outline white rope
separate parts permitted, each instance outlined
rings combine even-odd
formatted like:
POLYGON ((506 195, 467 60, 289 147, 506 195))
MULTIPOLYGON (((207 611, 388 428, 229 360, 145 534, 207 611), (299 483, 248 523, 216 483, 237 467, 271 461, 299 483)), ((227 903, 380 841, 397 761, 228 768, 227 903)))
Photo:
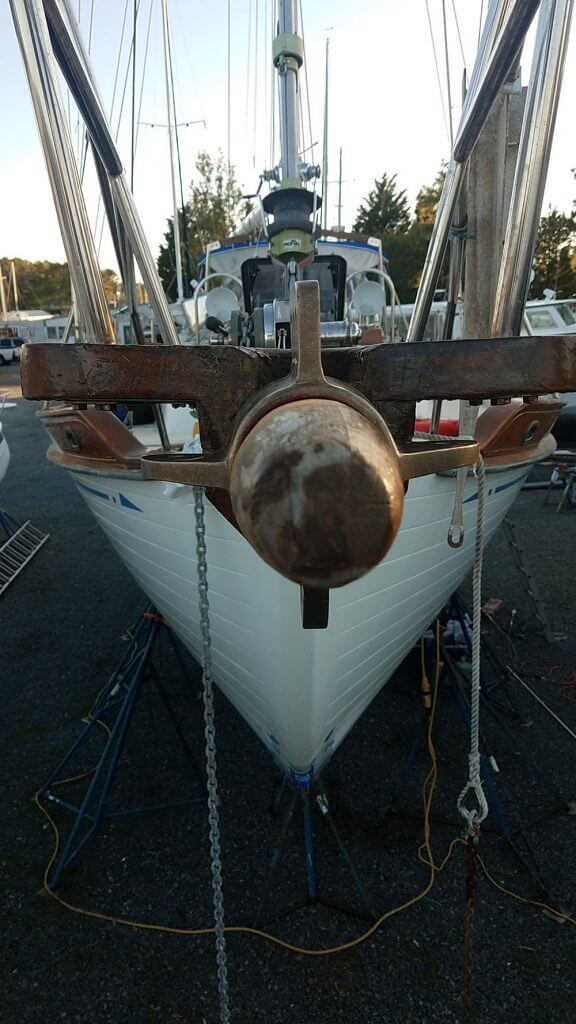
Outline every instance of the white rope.
POLYGON ((469 776, 467 784, 459 795, 457 803, 458 811, 466 821, 469 834, 473 834, 488 814, 488 805, 483 789, 481 777, 481 763, 479 745, 480 683, 480 656, 482 601, 481 591, 486 497, 486 481, 484 460, 479 456, 476 471, 478 482, 478 508, 473 576, 472 668, 471 675, 469 776), (470 794, 474 795, 477 806, 470 808, 464 804, 470 794))

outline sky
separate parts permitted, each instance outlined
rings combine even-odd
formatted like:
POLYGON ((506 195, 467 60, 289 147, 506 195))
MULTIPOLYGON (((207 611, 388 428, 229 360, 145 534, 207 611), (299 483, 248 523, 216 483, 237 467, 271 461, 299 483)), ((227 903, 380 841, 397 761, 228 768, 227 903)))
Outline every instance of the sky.
MULTIPOLYGON (((329 38, 329 225, 337 224, 338 158, 342 147, 342 223, 350 229, 359 204, 382 173, 396 174, 412 205, 420 186, 432 183, 449 150, 442 0, 428 0, 442 86, 441 100, 425 0, 302 0, 312 139, 305 108, 305 142, 317 144, 305 157, 313 162, 321 161, 326 42, 329 38)), ((0 64, 3 72, 0 255, 34 260, 65 260, 24 73, 7 0, 0 4, 0 64)), ((169 0, 177 113, 179 122, 189 122, 179 130, 185 195, 199 149, 227 154, 228 114, 226 0, 169 0)), ((261 171, 270 165, 272 0, 231 0, 230 157, 244 191, 255 192, 261 171)), ((140 109, 134 179, 136 201, 152 251, 156 256, 172 207, 163 60, 160 0, 141 0, 136 39, 137 105, 140 109), (144 59, 150 9, 150 32, 145 74, 144 59)), ((544 203, 568 212, 576 195, 576 183, 570 169, 576 166, 573 106, 576 95, 576 32, 573 28, 544 203)), ((454 127, 459 121, 463 54, 470 71, 477 43, 482 0, 445 0, 454 127)), ((91 56, 106 108, 110 111, 126 0, 94 0, 91 56)), ((93 168, 87 166, 85 190, 91 224, 96 224, 101 266, 115 266, 110 238, 100 232, 93 168)), ((130 74, 118 139, 121 156, 129 172, 130 167, 130 74)), ((126 74, 132 7, 130 0, 112 124, 116 129, 119 101, 126 74)), ((91 0, 74 0, 84 35, 88 39, 91 0)), ((80 136, 76 111, 70 106, 71 137, 78 148, 80 136)), ((530 42, 523 63, 523 81, 530 75, 530 42)))

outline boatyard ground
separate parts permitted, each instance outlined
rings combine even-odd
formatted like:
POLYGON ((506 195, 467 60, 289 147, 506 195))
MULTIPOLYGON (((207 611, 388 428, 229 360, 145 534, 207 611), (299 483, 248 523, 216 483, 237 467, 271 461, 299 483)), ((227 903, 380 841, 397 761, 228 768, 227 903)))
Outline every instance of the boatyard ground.
MULTIPOLYGON (((146 608, 145 598, 119 561, 66 474, 45 461, 47 438, 35 414, 38 406, 18 398, 18 367, 0 368, 0 389, 13 386, 16 405, 3 414, 13 461, 0 488, 0 505, 19 521, 31 518, 51 539, 0 600, 0 669, 3 707, 0 752, 3 799, 1 839, 2 895, 0 1018, 4 1024, 45 1024, 57 1021, 121 1024, 213 1024, 218 1020, 213 939, 143 931, 70 912, 44 892, 41 879, 53 848, 53 833, 33 798, 78 732, 80 724, 130 640, 126 632, 146 608)), ((459 846, 426 899, 390 920, 361 945, 336 955, 315 958, 287 952, 259 938, 235 934, 228 941, 232 1020, 244 1024, 329 1024, 333 1021, 432 1024, 460 1021, 464 971, 466 861, 459 846)), ((385 816, 398 773, 413 741, 420 715, 418 661, 411 657, 365 713, 334 758, 325 778, 337 826, 358 868, 377 914, 405 902, 425 886, 429 873, 416 855, 422 839, 421 790, 430 764, 423 746, 401 791, 402 815, 385 816)), ((108 821, 65 879, 60 896, 77 906, 112 916, 184 929, 211 923, 210 867, 204 806, 108 821)), ((541 697, 576 731, 576 585, 576 509, 555 515, 556 500, 545 505, 543 491, 524 491, 512 511, 517 533, 526 547, 554 627, 569 636, 563 644, 546 645, 528 619, 528 603, 502 533, 486 551, 484 596, 503 600, 498 621, 508 630, 512 608, 517 610, 509 639, 493 634, 507 658, 514 658, 541 697)), ((477 1024, 561 1024, 574 1021, 576 1006, 576 928, 494 890, 480 870, 476 879, 474 984, 477 1024)), ((512 691, 524 723, 505 718, 511 742, 484 713, 485 744, 501 769, 495 784, 510 827, 539 819, 526 833, 555 898, 570 913, 576 912, 575 817, 557 810, 576 798, 576 743, 519 687, 512 691), (530 753, 542 778, 533 775, 521 749, 530 753)), ((251 923, 257 915, 282 817, 269 814, 275 779, 268 752, 227 702, 217 698, 217 734, 227 923, 251 923)), ((195 779, 179 752, 157 694, 144 693, 112 795, 116 806, 183 798, 194 792, 195 779)), ((446 686, 440 694, 434 734, 440 768, 431 840, 438 862, 459 828, 453 809, 467 774, 467 733, 446 686)), ((269 923, 269 931, 298 946, 318 948, 342 944, 366 929, 366 921, 314 905, 269 923)), ((300 817, 295 813, 262 913, 267 918, 305 899, 305 870, 300 817)), ((325 899, 364 909, 325 820, 316 820, 318 881, 325 899)), ((201 701, 186 694, 180 667, 165 637, 154 658, 200 762, 203 756, 201 701)), ((491 814, 478 848, 493 877, 516 893, 538 898, 541 892, 501 838, 491 814)), ((92 766, 103 742, 103 733, 81 754, 74 771, 92 766)), ((69 820, 60 811, 56 819, 64 834, 69 820)))

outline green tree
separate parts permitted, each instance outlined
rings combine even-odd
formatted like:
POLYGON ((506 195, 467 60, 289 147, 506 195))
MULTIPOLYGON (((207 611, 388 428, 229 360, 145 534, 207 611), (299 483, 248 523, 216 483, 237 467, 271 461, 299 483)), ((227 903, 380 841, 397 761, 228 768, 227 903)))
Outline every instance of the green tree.
POLYGON ((67 264, 52 263, 47 261, 32 262, 18 258, 3 258, 0 262, 0 271, 4 277, 8 308, 14 308, 16 304, 14 294, 8 287, 10 264, 14 263, 16 273, 18 296, 18 305, 20 309, 44 309, 52 314, 67 311, 70 305, 70 282, 67 264))
POLYGON ((410 210, 405 190, 399 191, 396 181, 396 175, 389 176, 385 172, 379 180, 375 180, 374 187, 359 208, 353 230, 383 239, 386 234, 401 234, 409 230, 411 220, 410 210))
POLYGON ((415 217, 412 218, 405 191, 399 189, 395 176, 385 174, 375 182, 375 186, 358 210, 354 229, 380 238, 389 266, 389 270, 401 301, 406 303, 414 301, 432 230, 436 210, 446 173, 442 167, 432 185, 422 187, 417 195, 415 217))
POLYGON ((122 289, 121 282, 117 274, 110 269, 104 269, 101 272, 105 296, 108 304, 115 304, 121 301, 125 301, 125 297, 122 289))
POLYGON ((446 169, 444 164, 439 172, 433 184, 429 186, 423 186, 417 194, 415 208, 415 218, 418 223, 424 224, 433 225, 436 215, 437 209, 446 175, 446 169))
MULTIPOLYGON (((191 184, 189 201, 179 212, 184 275, 184 294, 190 294, 189 280, 198 273, 198 262, 208 242, 225 237, 233 232, 236 219, 239 214, 242 192, 237 180, 234 168, 228 166, 221 151, 213 159, 206 151, 199 152, 196 164, 196 175, 191 184)), ((176 297, 176 274, 173 218, 169 218, 164 242, 161 246, 157 263, 160 276, 168 297, 173 301, 176 297)))
POLYGON ((560 299, 576 295, 576 219, 574 215, 567 216, 550 206, 548 214, 541 218, 534 257, 534 276, 529 293, 531 298, 541 298, 546 288, 553 289, 560 299))
MULTIPOLYGON (((71 300, 70 278, 67 263, 57 263, 46 261, 33 262, 18 258, 1 258, 0 263, 0 271, 3 275, 8 308, 15 308, 15 297, 8 288, 8 281, 11 262, 15 266, 18 294, 18 305, 21 310, 30 309, 42 309, 52 314, 65 313, 69 311, 71 300)), ((106 268, 102 273, 105 294, 108 302, 115 302, 120 295, 120 282, 115 272, 106 268)))

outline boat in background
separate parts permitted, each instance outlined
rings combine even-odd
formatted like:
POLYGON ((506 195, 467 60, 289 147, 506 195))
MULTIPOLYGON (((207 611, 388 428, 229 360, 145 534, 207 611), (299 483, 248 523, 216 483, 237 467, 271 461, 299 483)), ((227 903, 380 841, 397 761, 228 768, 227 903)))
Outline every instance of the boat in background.
MULTIPOLYGON (((528 300, 525 307, 521 332, 522 335, 549 335, 576 334, 576 298, 557 299, 552 291, 549 296, 538 300, 528 300)), ((424 340, 440 340, 443 336, 446 308, 446 301, 435 301, 431 307, 424 335, 424 340)), ((397 329, 398 334, 405 337, 408 324, 414 309, 414 304, 402 304, 396 313, 397 329)), ((456 310, 453 334, 455 338, 462 336, 462 308, 456 310)))
POLYGON ((60 176, 73 209, 61 216, 71 272, 75 272, 74 252, 84 252, 84 277, 74 285, 86 345, 29 347, 23 355, 24 395, 70 403, 42 410, 41 418, 53 441, 48 456, 66 470, 131 573, 190 650, 201 660, 207 627, 202 596, 206 542, 214 679, 284 769, 303 783, 315 776, 468 572, 474 559, 481 482, 471 470, 481 454, 486 468, 485 536, 489 540, 510 507, 533 464, 554 449, 550 430, 562 403, 538 394, 576 385, 570 338, 519 338, 516 310, 524 305, 528 277, 518 272, 533 249, 537 224, 528 218, 521 233, 514 203, 539 206, 558 97, 541 84, 561 77, 570 4, 560 2, 541 14, 520 149, 528 150, 539 140, 540 161, 519 159, 503 246, 503 275, 492 297, 492 311, 505 304, 497 336, 508 339, 423 343, 423 332, 454 217, 458 188, 491 104, 500 96, 538 3, 490 5, 406 344, 398 343, 395 292, 374 239, 323 234, 319 221, 318 167, 302 162, 298 80, 304 57, 296 0, 281 0, 273 53, 278 79, 281 144, 280 164, 261 175, 270 187, 242 232, 210 245, 190 315, 197 344, 181 346, 95 88, 92 72, 67 0, 44 4, 45 26, 31 0, 10 0, 42 137, 58 138, 57 151, 45 150, 53 181, 60 176), (113 346, 114 333, 105 304, 52 64, 56 58, 87 125, 127 291, 130 295, 132 252, 139 263, 163 345, 113 346), (414 430, 416 401, 438 398, 496 402, 480 413, 474 437, 422 437, 414 430), (152 402, 155 424, 130 430, 109 410, 116 402, 152 402), (199 488, 205 489, 204 524, 196 518, 199 488))

